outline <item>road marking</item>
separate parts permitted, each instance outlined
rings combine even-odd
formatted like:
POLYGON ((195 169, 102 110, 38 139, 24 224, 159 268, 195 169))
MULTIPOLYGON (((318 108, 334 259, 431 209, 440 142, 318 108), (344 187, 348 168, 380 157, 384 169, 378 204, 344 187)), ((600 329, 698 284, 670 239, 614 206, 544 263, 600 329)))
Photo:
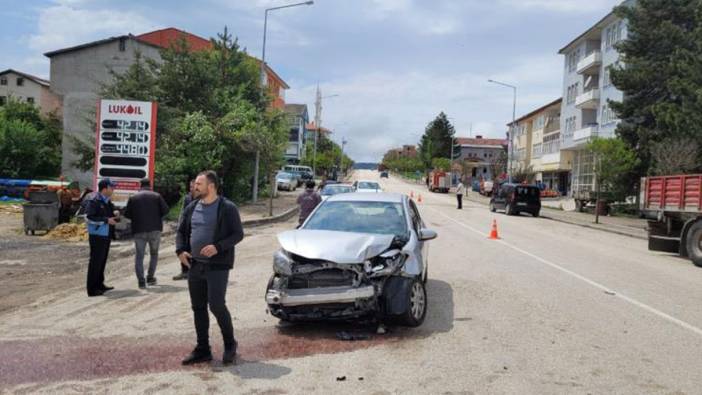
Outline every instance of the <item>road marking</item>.
MULTIPOLYGON (((492 240, 490 241, 500 243, 507 247, 512 249, 546 265, 551 267, 601 290, 608 294, 619 298, 629 303, 692 332, 698 335, 702 336, 702 329, 668 314, 644 303, 613 290, 608 287, 559 265, 522 249, 503 240, 492 240)), ((438 210, 430 207, 424 207, 439 214, 449 220, 471 231, 487 238, 482 232, 453 218, 438 210)))

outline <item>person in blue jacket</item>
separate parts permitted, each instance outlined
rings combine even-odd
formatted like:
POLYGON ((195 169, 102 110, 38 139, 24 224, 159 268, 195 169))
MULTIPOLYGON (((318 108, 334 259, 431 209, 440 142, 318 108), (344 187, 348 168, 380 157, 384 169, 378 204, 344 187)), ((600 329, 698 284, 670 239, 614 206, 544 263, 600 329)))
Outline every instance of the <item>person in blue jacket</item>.
POLYGON ((93 195, 86 204, 86 211, 87 225, 89 234, 90 256, 87 274, 87 293, 89 297, 99 296, 115 288, 105 285, 104 273, 112 237, 114 236, 114 226, 119 219, 118 215, 110 199, 113 193, 116 184, 108 178, 104 178, 98 182, 98 192, 93 195))

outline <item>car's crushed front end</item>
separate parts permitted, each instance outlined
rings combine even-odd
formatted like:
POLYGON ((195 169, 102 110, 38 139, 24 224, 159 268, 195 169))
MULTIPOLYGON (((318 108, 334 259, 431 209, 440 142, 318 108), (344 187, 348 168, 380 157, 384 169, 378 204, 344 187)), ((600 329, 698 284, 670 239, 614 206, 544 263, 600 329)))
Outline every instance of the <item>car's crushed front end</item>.
POLYGON ((266 299, 270 313, 278 318, 291 321, 331 319, 350 319, 377 315, 385 312, 391 291, 387 281, 393 277, 412 276, 417 274, 404 273, 406 261, 411 260, 410 248, 404 248, 413 240, 399 239, 395 236, 329 231, 307 230, 297 230, 282 233, 278 238, 282 247, 275 255, 273 265, 274 273, 268 285, 266 299))

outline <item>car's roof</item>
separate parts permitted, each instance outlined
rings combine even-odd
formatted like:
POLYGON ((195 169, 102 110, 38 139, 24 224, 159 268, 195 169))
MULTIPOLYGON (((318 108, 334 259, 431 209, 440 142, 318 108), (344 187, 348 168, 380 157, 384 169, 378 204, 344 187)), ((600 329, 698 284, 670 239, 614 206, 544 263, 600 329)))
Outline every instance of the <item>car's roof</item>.
POLYGON ((358 180, 355 182, 359 183, 363 182, 368 183, 373 183, 378 184, 380 183, 376 180, 358 180))
POLYGON ((350 202, 378 202, 397 203, 401 203, 405 195, 394 193, 379 192, 381 193, 347 193, 334 195, 327 200, 327 202, 347 201, 350 202))
POLYGON ((334 183, 332 184, 327 184, 323 187, 325 188, 330 187, 347 187, 351 188, 354 187, 350 184, 334 183))

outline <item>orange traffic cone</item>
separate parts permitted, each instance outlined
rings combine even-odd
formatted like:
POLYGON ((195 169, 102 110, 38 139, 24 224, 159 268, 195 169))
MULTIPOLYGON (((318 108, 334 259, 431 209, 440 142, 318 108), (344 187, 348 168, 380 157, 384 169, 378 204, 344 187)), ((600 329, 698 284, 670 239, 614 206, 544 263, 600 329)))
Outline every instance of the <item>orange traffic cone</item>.
POLYGON ((489 239, 493 240, 497 240, 500 239, 498 235, 497 224, 495 219, 494 218, 491 231, 489 235, 489 239))
POLYGON ((418 203, 422 203, 423 202, 421 194, 418 194, 418 203))
POLYGON ((413 199, 414 199, 414 195, 412 190, 410 193, 410 198, 413 199))

